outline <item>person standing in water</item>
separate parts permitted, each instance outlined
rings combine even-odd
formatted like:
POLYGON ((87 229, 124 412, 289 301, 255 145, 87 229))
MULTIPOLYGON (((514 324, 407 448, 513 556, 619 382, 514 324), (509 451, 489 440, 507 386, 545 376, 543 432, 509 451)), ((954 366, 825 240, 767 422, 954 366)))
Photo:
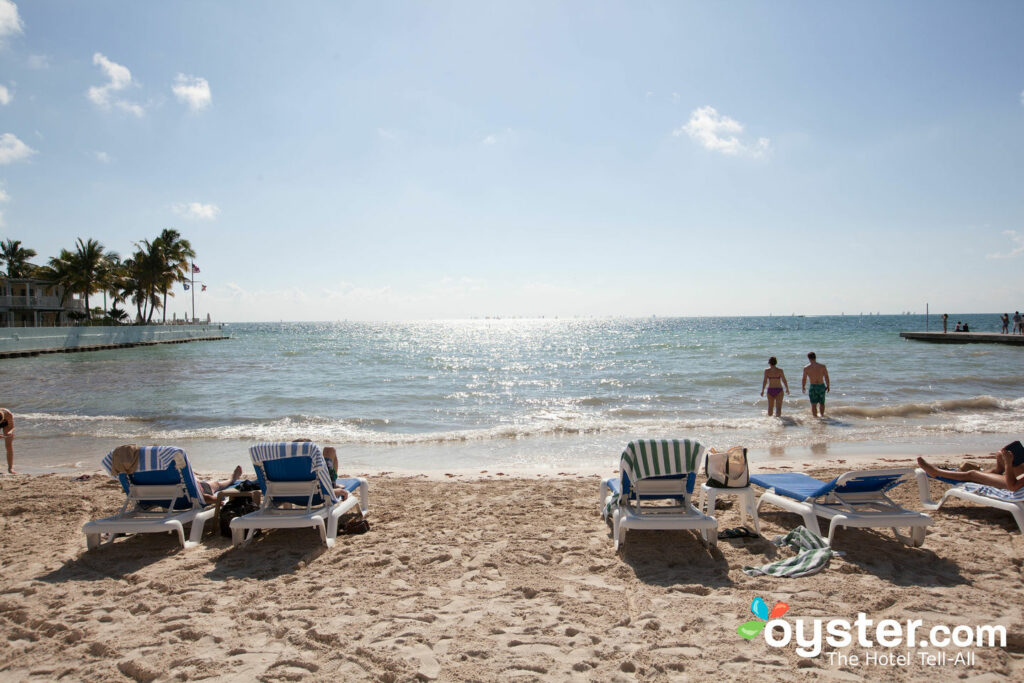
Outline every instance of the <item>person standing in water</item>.
POLYGON ((825 396, 830 390, 830 379, 826 366, 817 362, 815 353, 811 352, 807 354, 810 363, 804 367, 801 385, 802 392, 806 390, 806 384, 810 381, 810 388, 808 393, 811 405, 812 415, 816 417, 825 417, 825 396))
POLYGON ((785 386, 785 394, 790 393, 785 375, 782 369, 777 367, 777 358, 773 356, 768 359, 769 367, 764 372, 761 396, 765 396, 765 391, 767 386, 768 409, 767 413, 770 417, 774 413, 775 416, 781 416, 781 406, 783 402, 783 386, 785 386))
POLYGON ((0 431, 5 442, 6 453, 8 472, 15 475, 14 466, 14 450, 13 446, 14 434, 14 417, 10 410, 4 408, 0 408, 0 431))

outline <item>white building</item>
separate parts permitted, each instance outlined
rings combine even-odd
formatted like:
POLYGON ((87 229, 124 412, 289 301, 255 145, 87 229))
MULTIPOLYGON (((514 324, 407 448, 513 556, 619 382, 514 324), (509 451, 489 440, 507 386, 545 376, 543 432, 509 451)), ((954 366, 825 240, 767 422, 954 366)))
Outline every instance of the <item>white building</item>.
POLYGON ((41 279, 31 278, 4 278, 0 283, 0 327, 48 327, 69 325, 75 321, 68 314, 73 313, 85 314, 85 301, 70 295, 62 302, 63 288, 41 279))

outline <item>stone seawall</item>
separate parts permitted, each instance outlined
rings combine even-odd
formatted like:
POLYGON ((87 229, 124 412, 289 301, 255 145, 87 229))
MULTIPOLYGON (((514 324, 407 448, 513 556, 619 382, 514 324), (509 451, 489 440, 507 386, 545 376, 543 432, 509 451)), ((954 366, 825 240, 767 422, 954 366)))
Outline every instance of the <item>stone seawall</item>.
POLYGON ((0 358, 17 357, 47 353, 77 352, 147 345, 226 339, 230 337, 223 324, 200 324, 194 325, 95 326, 32 328, 0 328, 0 358))

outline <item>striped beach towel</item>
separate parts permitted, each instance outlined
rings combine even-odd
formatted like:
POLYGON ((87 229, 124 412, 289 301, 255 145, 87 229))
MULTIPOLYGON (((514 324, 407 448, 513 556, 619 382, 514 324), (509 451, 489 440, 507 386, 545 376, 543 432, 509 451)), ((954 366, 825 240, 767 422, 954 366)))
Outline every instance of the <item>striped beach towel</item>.
POLYGON ((827 567, 833 555, 840 554, 831 550, 825 540, 801 525, 782 536, 777 537, 771 541, 774 545, 780 546, 787 545, 799 551, 796 556, 757 567, 745 566, 742 571, 750 576, 760 576, 764 575, 793 578, 812 575, 827 567))
MULTIPOLYGON (((294 458, 309 458, 309 469, 300 473, 305 476, 314 475, 320 484, 320 492, 324 499, 334 503, 339 500, 334 493, 334 482, 331 481, 326 462, 318 446, 310 442, 280 442, 278 443, 259 443, 249 448, 251 458, 259 473, 263 464, 270 461, 294 458)), ((320 501, 314 500, 312 504, 319 505, 320 501)))
POLYGON ((966 491, 989 497, 1000 500, 1012 502, 1024 502, 1024 488, 1013 491, 1007 489, 994 487, 975 483, 961 483, 961 487, 966 491))
MULTIPOLYGON (((138 464, 136 470, 130 475, 123 474, 117 475, 113 473, 113 450, 102 459, 101 464, 111 477, 119 480, 126 494, 129 493, 131 478, 137 474, 165 472, 173 468, 181 473, 181 476, 169 477, 167 482, 152 481, 152 477, 144 477, 148 483, 184 483, 188 496, 202 505, 203 501, 199 484, 192 469, 186 454, 181 448, 172 446, 144 446, 139 448, 138 464)), ((180 498, 174 507, 182 507, 180 498)), ((191 506, 191 500, 187 503, 191 506)))
POLYGON ((632 485, 645 479, 672 476, 686 476, 686 495, 692 494, 696 478, 696 473, 704 452, 704 447, 696 441, 686 440, 632 440, 620 456, 620 473, 619 486, 613 489, 613 494, 607 508, 609 515, 613 506, 625 503, 632 490, 632 485))

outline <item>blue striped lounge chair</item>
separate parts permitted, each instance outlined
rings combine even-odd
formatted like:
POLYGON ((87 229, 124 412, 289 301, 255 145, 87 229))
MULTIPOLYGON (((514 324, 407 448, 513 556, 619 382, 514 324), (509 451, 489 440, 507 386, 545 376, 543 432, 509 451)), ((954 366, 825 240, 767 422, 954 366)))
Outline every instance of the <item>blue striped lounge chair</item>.
POLYGON ((927 526, 933 522, 928 515, 906 509, 891 500, 886 493, 909 478, 912 470, 908 468, 895 469, 853 471, 845 473, 829 482, 821 481, 803 473, 760 474, 751 476, 751 483, 766 490, 758 502, 758 511, 765 502, 802 516, 806 528, 823 538, 816 518, 822 517, 830 520, 827 542, 831 546, 835 532, 840 527, 877 528, 890 527, 901 542, 917 548, 923 543, 927 526), (909 535, 902 534, 898 529, 909 528, 909 535))
POLYGON ((358 505, 365 516, 368 512, 368 481, 363 478, 350 478, 331 481, 327 465, 319 447, 310 442, 283 442, 279 443, 258 443, 249 449, 262 493, 262 502, 259 510, 231 520, 232 542, 237 545, 247 541, 256 529, 293 528, 313 527, 318 529, 322 542, 330 548, 336 540, 339 518, 358 505), (334 495, 335 486, 344 487, 350 494, 344 501, 334 495))
POLYGON ((963 482, 941 477, 935 479, 954 486, 945 491, 938 502, 933 501, 930 496, 929 477, 926 472, 919 468, 915 470, 922 505, 927 510, 937 510, 951 497, 959 498, 981 505, 1003 510, 1012 514, 1020 531, 1024 534, 1024 488, 1013 491, 1003 488, 998 488, 970 482, 963 482))
POLYGON ((120 511, 115 515, 86 523, 82 529, 86 536, 88 549, 96 548, 104 542, 111 542, 116 534, 170 532, 176 533, 183 548, 187 549, 197 546, 201 541, 205 524, 215 514, 215 508, 204 503, 200 487, 185 452, 175 446, 147 446, 139 448, 137 469, 131 474, 113 474, 113 452, 107 454, 101 463, 107 472, 119 481, 126 495, 126 499, 120 511), (184 528, 185 524, 191 524, 189 539, 185 539, 184 528))
POLYGON ((627 445, 620 458, 620 476, 602 481, 599 494, 602 514, 606 520, 611 515, 614 547, 617 551, 625 541, 627 529, 678 530, 696 530, 704 542, 714 546, 717 541, 717 522, 714 517, 702 514, 692 503, 696 474, 704 455, 704 448, 694 440, 635 440, 627 445))

